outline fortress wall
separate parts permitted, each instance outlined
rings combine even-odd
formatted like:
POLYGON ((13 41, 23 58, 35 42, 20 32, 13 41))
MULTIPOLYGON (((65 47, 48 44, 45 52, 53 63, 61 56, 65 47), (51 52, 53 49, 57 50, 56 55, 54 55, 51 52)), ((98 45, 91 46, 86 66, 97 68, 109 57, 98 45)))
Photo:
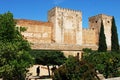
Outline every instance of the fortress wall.
POLYGON ((99 34, 101 25, 101 21, 103 21, 104 29, 104 31, 106 39, 107 47, 110 47, 111 45, 111 28, 112 20, 112 16, 105 15, 103 14, 98 14, 100 15, 93 16, 89 18, 89 27, 92 29, 96 29, 97 30, 96 34, 97 34, 98 41, 99 39, 99 34))
POLYGON ((80 51, 84 48, 91 48, 93 50, 97 50, 98 46, 96 45, 81 45, 83 46, 79 45, 65 44, 61 44, 51 43, 53 44, 49 43, 50 44, 46 43, 47 44, 43 43, 35 43, 31 45, 32 49, 43 50, 55 50, 68 51, 80 51))
POLYGON ((89 29, 93 29, 96 30, 95 35, 96 33, 96 38, 94 38, 98 41, 96 42, 98 46, 99 41, 99 34, 101 23, 101 15, 96 15, 98 16, 93 16, 89 18, 89 29))
POLYGON ((48 14, 48 21, 53 23, 54 25, 54 34, 55 32, 54 37, 55 43, 70 44, 80 44, 81 46, 82 42, 82 13, 79 11, 67 9, 65 8, 56 7, 52 9, 51 9, 48 14))
POLYGON ((111 23, 112 17, 107 15, 101 14, 94 16, 90 17, 89 20, 89 28, 87 29, 82 29, 82 12, 80 11, 63 8, 57 7, 56 7, 52 9, 48 12, 48 22, 43 22, 31 20, 19 19, 16 20, 17 24, 17 26, 22 26, 27 28, 27 31, 23 32, 22 33, 25 38, 30 42, 33 43, 32 48, 33 49, 51 50, 59 50, 66 51, 67 54, 67 50, 71 55, 72 53, 68 51, 72 51, 76 53, 76 51, 80 51, 84 48, 90 48, 94 50, 97 50, 99 38, 99 35, 101 23, 102 19, 103 21, 105 33, 106 38, 107 46, 110 46, 111 44, 111 23))
POLYGON ((31 49, 40 50, 58 50, 64 52, 64 54, 67 58, 69 55, 76 56, 78 52, 79 54, 79 58, 83 57, 82 56, 82 52, 81 54, 83 48, 91 48, 93 50, 97 50, 98 46, 96 45, 85 45, 83 46, 77 45, 63 44, 55 44, 57 43, 50 44, 46 43, 48 44, 42 43, 44 44, 40 43, 42 44, 34 43, 31 47, 33 48, 31 49))
POLYGON ((21 26, 26 28, 28 29, 24 32, 22 32, 23 35, 29 42, 34 43, 51 43, 52 41, 52 33, 53 35, 52 30, 53 30, 52 23, 44 22, 35 21, 29 20, 17 20, 17 26, 21 26))
POLYGON ((82 37, 83 41, 82 39, 83 45, 97 45, 97 40, 96 35, 97 37, 96 32, 96 30, 94 29, 83 29, 82 31, 82 35, 83 39, 82 37))
POLYGON ((104 29, 105 33, 104 31, 106 39, 107 47, 111 47, 111 32, 112 20, 112 16, 102 15, 104 27, 104 29))

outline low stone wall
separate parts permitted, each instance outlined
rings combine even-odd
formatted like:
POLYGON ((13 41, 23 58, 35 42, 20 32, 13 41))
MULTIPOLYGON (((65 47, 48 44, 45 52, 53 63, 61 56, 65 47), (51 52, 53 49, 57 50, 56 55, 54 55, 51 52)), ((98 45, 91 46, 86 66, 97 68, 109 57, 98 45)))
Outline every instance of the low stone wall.
POLYGON ((120 80, 120 77, 114 77, 116 78, 112 78, 104 79, 105 80, 120 80))
MULTIPOLYGON (((37 75, 36 70, 37 67, 40 66, 40 76, 46 76, 50 74, 48 74, 48 70, 47 66, 39 65, 33 65, 33 66, 29 68, 29 72, 27 72, 33 74, 30 76, 36 76, 37 75)), ((52 66, 50 66, 50 73, 52 74, 51 70, 52 66)))
POLYGON ((86 45, 82 46, 80 45, 76 45, 68 44, 70 45, 66 44, 58 44, 54 43, 50 44, 45 43, 47 44, 43 43, 34 43, 31 45, 32 49, 37 49, 41 50, 39 49, 44 50, 56 50, 69 51, 79 51, 83 49, 84 48, 91 48, 93 50, 97 50, 98 47, 95 45, 86 45))

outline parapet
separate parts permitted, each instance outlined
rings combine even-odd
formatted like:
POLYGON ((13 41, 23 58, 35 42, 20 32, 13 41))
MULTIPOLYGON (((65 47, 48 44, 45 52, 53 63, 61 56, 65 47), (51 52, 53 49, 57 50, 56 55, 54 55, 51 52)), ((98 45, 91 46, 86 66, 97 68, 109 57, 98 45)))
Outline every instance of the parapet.
POLYGON ((103 19, 104 18, 108 18, 112 19, 113 16, 105 15, 107 14, 98 14, 98 15, 90 17, 89 16, 89 20, 91 20, 95 18, 99 18, 103 19))
POLYGON ((22 19, 15 19, 15 20, 17 23, 17 25, 41 25, 48 26, 52 26, 54 25, 50 22, 45 22, 32 20, 22 19))
POLYGON ((49 13, 51 11, 57 10, 58 11, 68 12, 72 12, 77 14, 81 14, 82 12, 79 10, 74 10, 66 8, 62 8, 57 6, 55 7, 50 10, 49 9, 49 13))

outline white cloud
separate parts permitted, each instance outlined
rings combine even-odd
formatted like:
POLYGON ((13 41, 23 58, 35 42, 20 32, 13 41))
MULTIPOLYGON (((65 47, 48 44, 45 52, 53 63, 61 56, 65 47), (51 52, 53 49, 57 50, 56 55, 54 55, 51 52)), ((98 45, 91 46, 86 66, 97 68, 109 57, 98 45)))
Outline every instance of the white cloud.
POLYGON ((66 0, 53 0, 53 4, 58 5, 66 0))

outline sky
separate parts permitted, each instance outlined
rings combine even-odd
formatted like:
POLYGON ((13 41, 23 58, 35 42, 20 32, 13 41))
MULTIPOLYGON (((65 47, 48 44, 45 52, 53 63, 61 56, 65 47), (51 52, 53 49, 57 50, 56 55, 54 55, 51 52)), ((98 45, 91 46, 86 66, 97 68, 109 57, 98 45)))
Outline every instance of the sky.
POLYGON ((88 26, 88 18, 92 16, 94 16, 100 14, 106 14, 112 16, 114 16, 117 28, 118 35, 119 39, 119 44, 120 42, 120 0, 0 0, 0 14, 2 14, 9 11, 12 13, 13 13, 15 19, 27 19, 34 20, 43 21, 47 22, 47 14, 48 10, 52 9, 53 7, 58 6, 63 8, 67 8, 81 11, 82 13, 82 18, 83 22, 82 26, 85 28, 89 27, 88 26))

